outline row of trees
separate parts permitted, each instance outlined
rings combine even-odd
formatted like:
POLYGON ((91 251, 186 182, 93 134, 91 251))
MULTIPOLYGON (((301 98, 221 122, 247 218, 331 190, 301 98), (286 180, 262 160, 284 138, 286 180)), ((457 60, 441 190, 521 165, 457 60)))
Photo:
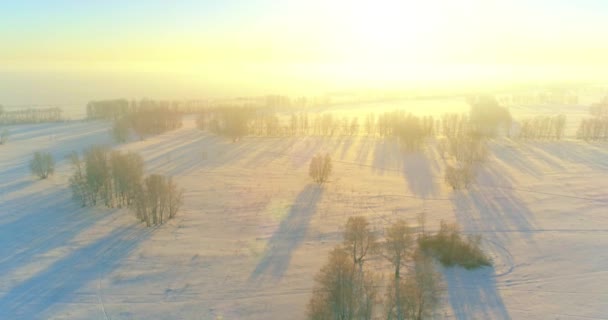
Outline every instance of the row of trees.
POLYGON ((577 130, 577 138, 589 141, 592 140, 608 140, 608 97, 599 103, 592 105, 589 110, 591 116, 590 118, 582 119, 577 130))
POLYGON ((122 143, 127 141, 131 130, 141 139, 148 135, 160 134, 181 127, 182 123, 182 117, 181 113, 166 107, 151 107, 147 108, 142 108, 128 114, 114 121, 112 129, 112 135, 115 141, 122 143))
POLYGON ((182 192, 177 187, 170 178, 154 174, 144 178, 143 159, 138 154, 113 151, 104 146, 95 146, 86 150, 81 158, 76 152, 69 156, 74 172, 70 180, 70 184, 74 198, 83 206, 94 206, 100 204, 110 207, 128 207, 134 209, 137 218, 145 222, 148 226, 161 224, 175 215, 181 205, 182 192))
POLYGON ((144 99, 138 100, 116 99, 104 100, 92 101, 87 104, 86 109, 87 119, 94 119, 118 120, 124 117, 142 110, 155 109, 162 109, 169 110, 180 113, 191 113, 198 112, 208 107, 208 102, 197 100, 184 101, 170 100, 160 100, 144 99))
POLYGON ((407 148, 415 148, 427 137, 439 134, 439 128, 445 136, 455 136, 464 131, 468 132, 473 131, 481 135, 491 137, 503 132, 509 134, 512 120, 509 110, 501 106, 493 98, 482 97, 471 99, 471 110, 469 115, 447 114, 438 119, 428 116, 419 117, 403 111, 384 112, 380 114, 368 113, 361 124, 358 117, 339 117, 331 113, 326 113, 311 115, 305 112, 292 114, 288 117, 279 117, 272 109, 251 107, 224 107, 205 110, 198 118, 197 124, 202 131, 208 129, 213 132, 231 137, 235 140, 245 135, 266 136, 280 136, 311 135, 323 136, 348 135, 358 135, 362 134, 370 136, 397 137, 407 148))
POLYGON ((30 108, 17 110, 7 111, 2 108, 0 111, 0 125, 26 124, 30 124, 50 122, 57 122, 62 121, 62 110, 59 108, 30 108))
POLYGON ((536 140, 537 139, 554 139, 559 140, 564 136, 566 121, 566 116, 562 114, 558 115, 552 116, 538 116, 528 119, 522 120, 519 134, 519 138, 524 139, 536 140))

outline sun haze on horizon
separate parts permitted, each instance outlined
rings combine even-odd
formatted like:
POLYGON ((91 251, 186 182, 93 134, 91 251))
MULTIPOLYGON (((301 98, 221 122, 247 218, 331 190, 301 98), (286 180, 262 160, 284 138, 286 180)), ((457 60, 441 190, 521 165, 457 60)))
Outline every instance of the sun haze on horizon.
POLYGON ((0 36, 4 48, 0 52, 0 95, 15 103, 52 97, 78 92, 91 98, 126 95, 184 97, 211 94, 280 92, 298 94, 346 88, 398 88, 419 83, 455 84, 542 80, 601 80, 608 67, 608 45, 600 41, 608 28, 608 3, 599 0, 569 1, 525 1, 441 0, 421 1, 371 0, 349 1, 178 1, 61 1, 21 1, 2 4, 0 36))

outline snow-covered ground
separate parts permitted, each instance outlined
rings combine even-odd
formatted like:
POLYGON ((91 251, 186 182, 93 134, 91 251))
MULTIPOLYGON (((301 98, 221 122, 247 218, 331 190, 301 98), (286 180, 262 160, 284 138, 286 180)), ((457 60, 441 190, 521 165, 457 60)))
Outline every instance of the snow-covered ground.
MULTIPOLYGON (((418 213, 426 211, 427 229, 437 228, 440 220, 457 221, 467 233, 482 234, 484 249, 494 258, 494 267, 471 271, 455 268, 442 270, 447 287, 444 304, 437 317, 444 319, 608 319, 608 145, 573 141, 523 143, 505 139, 491 141, 491 157, 478 171, 477 183, 468 191, 453 191, 443 183, 444 166, 433 144, 420 153, 403 154, 393 142, 363 137, 305 138, 246 138, 236 143, 197 131, 191 118, 186 120, 183 128, 165 134, 114 147, 137 152, 145 158, 147 171, 171 175, 185 191, 184 207, 175 219, 160 227, 144 228, 127 209, 81 208, 72 201, 68 181, 71 170, 64 156, 97 143, 111 144, 106 122, 76 122, 12 127, 9 144, 0 147, 0 319, 304 319, 314 276, 326 259, 326 253, 340 242, 343 225, 351 215, 366 215, 379 233, 392 221, 401 217, 416 227, 418 213), (307 175, 309 159, 318 152, 330 152, 334 160, 334 175, 323 188, 316 187, 307 175), (43 182, 29 175, 27 164, 34 151, 51 151, 59 163, 56 174, 43 182)), ((380 261, 371 264, 382 272, 380 261)))

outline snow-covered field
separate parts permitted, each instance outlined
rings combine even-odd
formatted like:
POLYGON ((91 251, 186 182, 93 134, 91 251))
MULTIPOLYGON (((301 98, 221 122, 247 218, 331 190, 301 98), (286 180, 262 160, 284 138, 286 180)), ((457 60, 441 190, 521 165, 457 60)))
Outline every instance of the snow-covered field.
POLYGON ((140 153, 146 160, 146 171, 171 175, 184 190, 185 204, 177 217, 161 227, 144 228, 127 209, 81 208, 72 201, 68 181, 71 169, 64 157, 72 151, 80 151, 92 144, 111 143, 108 133, 109 124, 98 122, 76 122, 11 127, 11 140, 0 148, 0 319, 304 319, 314 276, 325 261, 327 252, 341 241, 342 227, 350 215, 366 215, 379 232, 392 221, 401 217, 416 227, 418 213, 426 212, 427 228, 436 228, 440 220, 457 221, 466 232, 482 234, 484 249, 494 258, 494 267, 471 271, 455 268, 442 270, 447 288, 439 319, 608 319, 608 145, 573 141, 523 143, 505 139, 491 141, 491 158, 478 170, 477 181, 470 190, 454 192, 443 183, 444 166, 432 144, 421 153, 403 154, 393 142, 363 137, 305 138, 246 138, 236 143, 198 131, 192 119, 186 119, 183 129, 115 147, 140 153), (334 175, 324 188, 316 187, 307 175, 309 159, 318 152, 330 152, 334 160, 334 175), (27 164, 34 151, 50 151, 59 162, 55 176, 41 182, 30 175, 27 164))

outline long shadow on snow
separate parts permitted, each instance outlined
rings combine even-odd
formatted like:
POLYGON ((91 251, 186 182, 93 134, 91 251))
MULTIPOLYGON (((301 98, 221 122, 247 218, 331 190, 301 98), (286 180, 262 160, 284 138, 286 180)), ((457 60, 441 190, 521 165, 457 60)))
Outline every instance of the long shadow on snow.
POLYGON ((285 219, 281 223, 268 242, 266 248, 264 255, 253 271, 250 276, 250 280, 258 279, 266 275, 268 275, 277 280, 281 279, 288 267, 294 250, 299 246, 306 236, 310 220, 316 211, 317 204, 321 198, 323 192, 323 188, 314 184, 310 184, 299 193, 290 211, 285 219))
POLYGON ((519 171, 527 175, 538 177, 542 175, 543 171, 539 168, 535 162, 530 159, 529 155, 522 152, 521 148, 517 148, 510 145, 506 145, 498 143, 491 143, 488 147, 492 154, 493 154, 502 162, 509 166, 514 168, 519 171))
POLYGON ((45 319, 49 317, 44 313, 55 304, 73 301, 79 290, 104 275, 116 269, 127 256, 148 236, 150 231, 138 225, 119 228, 92 243, 74 251, 31 278, 16 285, 0 299, 0 319, 45 319))
POLYGON ((424 198, 435 195, 438 189, 436 175, 431 166, 431 161, 425 153, 419 152, 405 154, 403 157, 403 174, 405 179, 408 184, 410 190, 417 196, 424 198))
POLYGON ((56 248, 67 245, 75 236, 100 220, 104 216, 92 214, 79 206, 70 198, 71 192, 67 187, 60 187, 46 194, 27 194, 0 204, 0 209, 3 213, 0 227, 0 274, 5 275, 35 261, 39 256, 56 248))
MULTIPOLYGON (((99 144, 108 145, 113 145, 111 138, 107 131, 109 128, 106 123, 94 122, 88 126, 78 127, 81 131, 64 133, 59 139, 50 141, 40 148, 31 150, 32 155, 35 151, 50 152, 57 163, 58 168, 61 161, 65 161, 66 157, 73 151, 81 152, 90 146, 99 144)), ((29 176, 29 156, 27 159, 28 161, 23 161, 23 155, 16 155, 11 159, 7 159, 7 163, 12 164, 4 168, 0 169, 0 177, 7 181, 15 180, 21 178, 25 172, 29 176)))
POLYGON ((502 237, 496 241, 505 242, 509 240, 510 233, 502 231, 517 231, 529 241, 533 241, 531 232, 526 232, 534 229, 533 214, 524 201, 517 195, 517 191, 513 189, 511 179, 504 170, 485 163, 477 172, 477 182, 467 190, 458 191, 452 199, 458 221, 468 233, 484 232, 484 236, 502 237))
POLYGON ((570 141, 556 141, 558 142, 546 143, 535 143, 531 145, 549 155, 562 161, 567 161, 576 164, 584 165, 592 169, 605 171, 608 170, 608 152, 607 143, 604 142, 590 143, 580 141, 576 142, 570 141))
POLYGON ((487 267, 472 271, 457 267, 443 268, 443 274, 448 286, 448 298, 456 319, 509 319, 511 318, 505 306, 501 296, 496 287, 494 269, 487 267))

